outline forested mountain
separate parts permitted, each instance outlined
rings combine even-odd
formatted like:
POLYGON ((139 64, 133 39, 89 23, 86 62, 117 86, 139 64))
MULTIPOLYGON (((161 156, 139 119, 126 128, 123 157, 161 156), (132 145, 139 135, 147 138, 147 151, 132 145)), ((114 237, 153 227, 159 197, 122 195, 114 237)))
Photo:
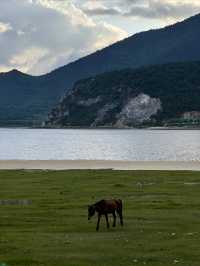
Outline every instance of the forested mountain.
POLYGON ((69 91, 65 98, 52 110, 46 123, 46 126, 53 127, 115 127, 119 128, 139 126, 178 125, 200 125, 200 62, 191 62, 189 63, 177 63, 147 67, 136 70, 129 69, 107 73, 79 81, 75 84, 73 89, 69 91))
POLYGON ((48 112, 53 105, 60 100, 60 98, 66 88, 66 84, 65 80, 55 79, 54 77, 46 75, 38 77, 27 75, 16 70, 14 70, 7 73, 1 73, 0 76, 0 126, 25 126, 40 125, 42 120, 44 120, 48 112))
POLYGON ((24 74, 15 70, 7 73, 0 74, 0 125, 29 125, 40 124, 45 118, 50 109, 58 102, 65 92, 71 88, 76 81, 98 74, 114 70, 120 70, 126 68, 138 68, 144 66, 162 64, 170 62, 182 62, 200 60, 200 51, 199 47, 200 41, 200 14, 179 23, 157 30, 152 30, 134 35, 124 40, 114 44, 102 50, 78 60, 65 66, 55 70, 43 76, 35 77, 24 74))

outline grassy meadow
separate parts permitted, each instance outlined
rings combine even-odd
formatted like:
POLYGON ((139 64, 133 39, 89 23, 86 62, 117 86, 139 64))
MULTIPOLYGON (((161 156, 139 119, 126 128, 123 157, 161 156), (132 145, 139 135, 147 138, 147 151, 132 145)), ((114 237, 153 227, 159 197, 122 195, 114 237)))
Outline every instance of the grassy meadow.
POLYGON ((148 171, 114 171, 108 170, 90 171, 82 170, 80 171, 0 171, 0 266, 120 266, 141 265, 156 266, 161 265, 166 266, 171 265, 200 266, 200 172, 170 172, 148 171), (97 218, 95 216, 89 223, 87 219, 87 205, 103 198, 116 198, 124 200, 124 225, 123 229, 118 223, 116 228, 106 229, 105 220, 102 219, 99 232, 95 231, 97 218))

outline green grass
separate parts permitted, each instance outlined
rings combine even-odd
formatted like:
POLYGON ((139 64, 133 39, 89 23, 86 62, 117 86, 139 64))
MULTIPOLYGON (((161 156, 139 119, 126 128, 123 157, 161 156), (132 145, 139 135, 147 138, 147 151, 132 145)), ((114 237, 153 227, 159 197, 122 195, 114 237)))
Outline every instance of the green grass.
POLYGON ((31 204, 22 206, 9 204, 5 205, 0 204, 0 264, 4 263, 9 266, 119 266, 142 265, 156 266, 161 265, 166 266, 171 265, 200 266, 200 172, 170 172, 148 171, 106 171, 0 171, 0 200, 32 200, 31 204), (124 203, 124 225, 122 229, 119 224, 114 228, 107 230, 103 218, 98 233, 95 231, 96 217, 90 222, 87 221, 87 205, 103 198, 114 198, 121 198, 124 203))

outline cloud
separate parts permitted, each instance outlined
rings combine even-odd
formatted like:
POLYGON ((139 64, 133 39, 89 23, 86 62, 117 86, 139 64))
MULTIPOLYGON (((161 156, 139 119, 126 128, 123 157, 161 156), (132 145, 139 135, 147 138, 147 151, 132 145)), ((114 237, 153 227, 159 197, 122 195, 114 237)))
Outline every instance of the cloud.
POLYGON ((3 51, 0 55, 0 71, 16 68, 22 71, 34 74, 38 74, 45 73, 51 70, 92 52, 108 45, 127 36, 127 33, 119 28, 103 22, 96 22, 86 14, 71 1, 57 0, 0 0, 0 7, 1 11, 0 18, 0 44, 3 51))
POLYGON ((103 15, 129 17, 155 19, 178 19, 187 17, 200 12, 200 1, 196 0, 190 1, 192 0, 113 0, 109 1, 101 0, 90 0, 83 4, 82 7, 83 11, 87 14, 91 16, 101 16, 103 15))
POLYGON ((158 0, 150 0, 147 5, 141 6, 131 6, 133 7, 129 11, 124 13, 125 16, 138 16, 142 17, 156 19, 154 18, 161 19, 178 19, 187 17, 199 12, 200 12, 200 2, 191 1, 183 0, 179 1, 171 0, 162 0, 162 2, 158 0))
MULTIPOLYGON (((103 0, 101 1, 91 1, 91 0, 86 2, 82 5, 82 9, 86 14, 94 16, 95 15, 119 15, 121 14, 121 10, 115 6, 113 7, 109 5, 105 5, 103 0)), ((113 5, 113 2, 112 3, 113 5)))
POLYGON ((4 23, 0 22, 0 33, 4 33, 12 29, 12 28, 9 23, 4 23))

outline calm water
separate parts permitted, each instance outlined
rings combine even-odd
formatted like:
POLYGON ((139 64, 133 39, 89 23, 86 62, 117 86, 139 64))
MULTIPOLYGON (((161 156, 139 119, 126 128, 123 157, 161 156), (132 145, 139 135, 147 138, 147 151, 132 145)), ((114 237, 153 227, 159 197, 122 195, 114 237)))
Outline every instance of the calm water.
POLYGON ((24 159, 35 160, 63 159, 74 160, 78 159, 129 160, 143 161, 160 160, 170 161, 175 160, 179 161, 188 160, 196 160, 200 161, 200 131, 196 130, 110 130, 64 130, 58 129, 54 130, 42 129, 8 129, 0 128, 0 159, 24 159))

